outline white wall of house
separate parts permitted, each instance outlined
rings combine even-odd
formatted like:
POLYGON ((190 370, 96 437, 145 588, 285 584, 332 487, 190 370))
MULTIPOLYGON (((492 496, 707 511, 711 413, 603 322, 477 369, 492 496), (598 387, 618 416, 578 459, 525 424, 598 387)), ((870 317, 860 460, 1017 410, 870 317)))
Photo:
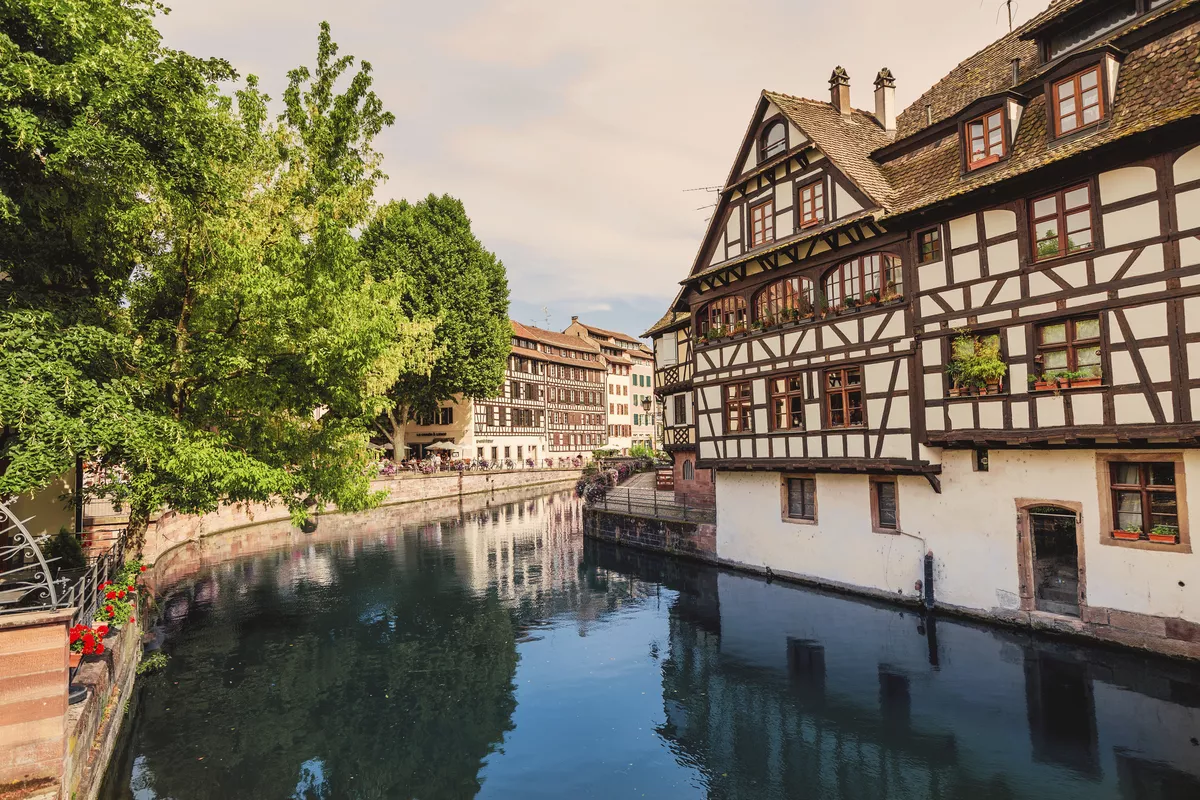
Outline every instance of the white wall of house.
MULTIPOLYGON (((782 521, 780 473, 717 473, 717 550, 720 558, 914 598, 919 594, 914 584, 923 578, 923 554, 931 549, 935 557, 935 592, 939 602, 980 610, 1016 609, 1020 592, 1017 498, 1081 504, 1084 545, 1079 557, 1086 574, 1087 605, 1200 622, 1200 554, 1148 551, 1101 542, 1111 532, 1101 529, 1102 482, 1097 475, 1096 451, 989 451, 990 471, 973 471, 973 452, 952 450, 943 452, 942 494, 936 494, 925 478, 904 476, 897 479, 900 535, 872 533, 869 480, 865 475, 816 475, 817 524, 782 521)), ((1188 505, 1200 504, 1200 452, 1183 451, 1188 505)))

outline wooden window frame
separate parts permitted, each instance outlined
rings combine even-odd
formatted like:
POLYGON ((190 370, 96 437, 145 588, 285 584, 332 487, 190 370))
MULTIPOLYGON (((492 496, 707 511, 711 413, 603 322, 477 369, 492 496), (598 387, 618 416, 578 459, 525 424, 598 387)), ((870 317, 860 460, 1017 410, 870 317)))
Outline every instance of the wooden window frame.
POLYGON ((789 150, 788 133, 787 125, 780 116, 776 116, 775 118, 764 123, 757 138, 757 152, 759 164, 763 164, 789 150), (783 133, 782 144, 780 148, 774 152, 768 154, 766 141, 768 136, 776 127, 781 128, 783 133))
POLYGON ((810 310, 815 310, 815 288, 811 280, 800 275, 771 282, 761 289, 754 297, 754 319, 760 322, 769 317, 777 320, 785 309, 799 309, 801 298, 807 300, 810 310))
POLYGON ((715 313, 719 326, 725 335, 738 331, 739 326, 743 330, 747 327, 749 319, 749 309, 743 296, 735 294, 731 294, 713 300, 701 308, 697 325, 697 332, 702 338, 713 325, 715 313), (731 317, 734 321, 732 325, 726 325, 727 320, 731 317))
POLYGON ((844 306, 848 298, 854 298, 856 305, 864 304, 867 295, 875 291, 882 302, 886 285, 885 276, 890 270, 895 277, 892 281, 898 297, 904 297, 903 261, 898 254, 886 251, 868 252, 834 266, 824 273, 822 284, 829 307, 834 309, 844 306), (868 260, 878 258, 878 269, 867 270, 868 260), (849 285, 855 288, 854 294, 847 293, 845 288, 849 285), (874 274, 874 286, 869 285, 868 276, 874 274), (836 280, 837 291, 831 291, 836 280))
POLYGON ((768 422, 768 431, 802 431, 806 430, 804 408, 805 399, 804 388, 804 373, 792 373, 779 376, 771 375, 767 377, 767 386, 768 406, 767 410, 768 422), (790 400, 795 397, 799 397, 801 404, 801 417, 799 425, 795 426, 791 424, 790 400), (779 427, 775 410, 775 403, 777 398, 783 398, 785 402, 785 415, 789 424, 779 427), (775 381, 785 381, 785 388, 784 392, 778 392, 775 387, 775 381), (800 384, 798 388, 791 389, 790 385, 792 380, 799 380, 800 384))
POLYGON ((803 229, 824 224, 827 220, 828 212, 825 194, 825 184, 824 177, 798 187, 797 200, 798 227, 803 229), (806 204, 811 204, 813 213, 811 215, 806 213, 806 204), (817 205, 819 201, 819 209, 817 205))
POLYGON ((968 171, 976 170, 998 162, 1007 156, 1008 152, 1007 132, 1005 122, 1005 108, 1001 107, 988 110, 966 122, 963 127, 963 144, 965 151, 965 161, 968 171), (982 124, 984 155, 975 159, 972 145, 974 138, 971 133, 971 127, 976 124, 982 124), (995 153, 989 143, 989 135, 992 131, 998 129, 1000 133, 999 152, 995 153), (990 122, 995 117, 999 119, 993 127, 990 122))
POLYGON ((935 226, 917 233, 916 242, 917 264, 923 264, 934 263, 944 260, 942 245, 940 226, 935 226), (933 245, 930 249, 930 255, 926 259, 924 242, 926 237, 931 235, 933 236, 933 245))
POLYGON ((818 497, 815 473, 786 473, 781 475, 780 485, 781 503, 781 521, 788 524, 811 525, 818 525, 819 511, 818 497), (812 510, 812 518, 790 516, 789 489, 791 480, 809 480, 813 482, 812 510))
POLYGON ((1077 349, 1090 346, 1094 342, 1100 355, 1099 376, 1102 385, 1106 377, 1105 362, 1106 351, 1105 344, 1105 333, 1102 312, 1095 315, 1082 315, 1059 320, 1052 320, 1036 323, 1033 329, 1033 339, 1035 360, 1033 374, 1039 376, 1047 374, 1043 352, 1066 349, 1067 354, 1067 372, 1077 372, 1079 367, 1077 349), (1041 330, 1046 327, 1059 324, 1064 325, 1067 336, 1063 342, 1046 345, 1042 343, 1041 330), (1080 340, 1075 337, 1075 323, 1093 319, 1097 321, 1098 333, 1097 337, 1080 340))
POLYGON ((869 485, 872 531, 876 533, 891 535, 899 535, 901 532, 899 495, 897 478, 893 476, 869 476, 869 485), (891 484, 893 488, 895 499, 895 527, 886 527, 880 524, 878 493, 877 487, 881 484, 891 484))
POLYGON ((674 421, 672 427, 682 427, 687 425, 686 400, 686 395, 682 394, 674 395, 673 402, 674 421))
POLYGON ((1049 109, 1055 138, 1072 135, 1092 128, 1104 121, 1107 113, 1105 78, 1105 71, 1103 63, 1095 63, 1058 80, 1051 81, 1049 85, 1049 109), (1079 120, 1079 124, 1069 130, 1063 130, 1062 122, 1065 115, 1060 110, 1061 101, 1068 98, 1059 98, 1059 86, 1072 84, 1072 94, 1068 97, 1075 102, 1074 111, 1070 113, 1079 120), (1094 106, 1082 106, 1083 95, 1082 78, 1095 72, 1097 100, 1094 106), (1098 117, 1092 122, 1082 123, 1084 108, 1098 108, 1098 117))
POLYGON ((747 211, 748 229, 751 249, 770 244, 775 241, 774 232, 775 228, 774 197, 767 198, 750 204, 747 211), (762 215, 762 232, 763 238, 759 240, 755 227, 755 216, 760 211, 762 215))
POLYGON ((1030 255, 1032 263, 1041 263, 1091 252, 1099 248, 1097 218, 1095 206, 1095 192, 1090 180, 1030 199, 1028 203, 1028 227, 1030 235, 1030 255), (1071 250, 1065 249, 1069 233, 1066 228, 1068 217, 1087 209, 1091 242, 1086 246, 1071 250), (1052 254, 1039 255, 1038 223, 1054 219, 1057 227, 1056 238, 1058 243, 1056 252, 1052 254), (1086 189, 1088 196, 1087 204, 1066 208, 1066 196, 1080 189, 1086 189), (1054 199, 1056 209, 1053 215, 1036 216, 1036 204, 1049 199, 1054 199))
POLYGON ((832 430, 866 428, 868 424, 866 409, 864 371, 861 366, 843 366, 823 370, 821 376, 823 391, 822 405, 825 417, 825 428, 832 430), (850 411, 849 394, 853 391, 858 391, 861 421, 857 423, 850 423, 850 411), (842 424, 834 424, 832 420, 833 412, 830 401, 835 394, 843 397, 842 409, 844 420, 842 424), (842 381, 841 388, 831 389, 829 385, 829 375, 840 372, 842 381), (848 376, 852 372, 856 372, 859 378, 856 390, 849 388, 848 376))
POLYGON ((753 432, 753 390, 751 381, 736 381, 721 385, 724 428, 724 435, 740 435, 753 432), (735 409, 740 426, 737 430, 733 430, 730 425, 735 409), (737 397, 731 397, 729 391, 735 387, 744 387, 746 392, 743 396, 740 388, 737 397))
POLYGON ((1183 554, 1192 554, 1188 515, 1186 472, 1183 451, 1157 451, 1153 452, 1104 452, 1096 454, 1096 471, 1101 519, 1099 536, 1102 545, 1183 554), (1111 464, 1116 463, 1169 463, 1175 464, 1175 486, 1178 520, 1179 540, 1177 544, 1153 542, 1146 540, 1122 540, 1113 537, 1112 532, 1115 527, 1114 490, 1111 480, 1111 464))

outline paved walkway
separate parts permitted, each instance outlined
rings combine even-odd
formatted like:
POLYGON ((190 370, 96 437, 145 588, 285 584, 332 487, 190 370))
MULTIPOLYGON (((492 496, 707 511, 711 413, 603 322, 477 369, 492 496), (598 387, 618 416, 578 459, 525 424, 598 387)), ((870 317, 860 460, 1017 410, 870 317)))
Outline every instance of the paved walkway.
POLYGON ((622 488, 643 489, 656 489, 656 475, 653 471, 635 474, 619 486, 622 488))

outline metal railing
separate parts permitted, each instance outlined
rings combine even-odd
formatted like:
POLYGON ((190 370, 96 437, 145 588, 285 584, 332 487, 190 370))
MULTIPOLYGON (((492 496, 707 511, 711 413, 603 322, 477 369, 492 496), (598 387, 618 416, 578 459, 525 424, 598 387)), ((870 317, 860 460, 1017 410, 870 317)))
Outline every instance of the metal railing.
POLYGON ((586 505, 593 509, 661 519, 713 524, 716 520, 714 507, 708 506, 701 506, 678 500, 671 494, 650 489, 641 489, 618 487, 609 490, 604 497, 586 501, 586 505))
POLYGON ((110 545, 81 568, 60 570, 50 566, 60 559, 45 557, 38 537, 32 536, 25 524, 30 520, 21 520, 4 504, 0 502, 0 614, 7 614, 75 608, 73 623, 91 624, 100 599, 100 586, 114 576, 124 564, 127 540, 125 529, 113 538, 110 545))

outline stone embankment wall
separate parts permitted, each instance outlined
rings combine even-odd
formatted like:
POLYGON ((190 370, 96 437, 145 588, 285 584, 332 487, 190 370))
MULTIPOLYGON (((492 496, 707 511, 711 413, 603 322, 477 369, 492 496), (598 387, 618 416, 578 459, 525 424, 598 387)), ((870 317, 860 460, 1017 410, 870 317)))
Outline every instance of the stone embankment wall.
MULTIPOLYGON (((143 548, 143 558, 148 563, 154 563, 167 551, 212 535, 266 523, 281 522, 280 529, 256 527, 254 533, 238 544, 236 540, 223 541, 221 546, 231 548, 230 558, 246 553, 245 548, 283 546, 291 534, 302 535, 290 526, 288 509, 282 505, 238 504, 201 516, 183 515, 168 511, 149 526, 143 548), (256 540, 262 539, 280 538, 278 545, 256 540), (236 546, 240 552, 231 552, 236 546)), ((532 487, 550 488, 573 485, 581 475, 580 469, 540 469, 457 473, 451 472, 429 475, 403 475, 372 481, 373 490, 389 492, 384 506, 402 505, 425 501, 488 494, 503 490, 532 487)))
POLYGON ((716 527, 712 524, 670 520, 585 508, 584 513, 584 535, 597 539, 674 555, 694 558, 706 561, 716 561, 716 527))

